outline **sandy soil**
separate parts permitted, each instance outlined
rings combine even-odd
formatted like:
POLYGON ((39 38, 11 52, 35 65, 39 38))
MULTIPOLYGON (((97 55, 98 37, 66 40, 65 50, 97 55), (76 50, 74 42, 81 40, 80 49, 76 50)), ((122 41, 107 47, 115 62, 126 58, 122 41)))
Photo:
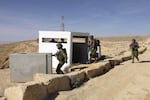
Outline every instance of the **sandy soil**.
POLYGON ((113 69, 104 75, 91 79, 82 86, 73 90, 69 91, 59 92, 55 99, 58 100, 150 100, 150 44, 146 46, 148 46, 148 49, 144 54, 140 55, 140 62, 132 63, 129 61, 125 62, 118 66, 117 66, 113 69))

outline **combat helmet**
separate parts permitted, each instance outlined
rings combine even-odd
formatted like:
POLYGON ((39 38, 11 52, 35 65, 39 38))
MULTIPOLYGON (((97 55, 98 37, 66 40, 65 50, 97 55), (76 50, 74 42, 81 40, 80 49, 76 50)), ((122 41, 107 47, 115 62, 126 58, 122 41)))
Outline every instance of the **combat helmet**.
POLYGON ((136 42, 136 41, 133 37, 132 42, 136 42))
POLYGON ((95 37, 92 35, 89 36, 91 40, 92 39, 95 37))
POLYGON ((56 48, 60 49, 64 46, 60 43, 59 43, 55 45, 58 47, 56 48))

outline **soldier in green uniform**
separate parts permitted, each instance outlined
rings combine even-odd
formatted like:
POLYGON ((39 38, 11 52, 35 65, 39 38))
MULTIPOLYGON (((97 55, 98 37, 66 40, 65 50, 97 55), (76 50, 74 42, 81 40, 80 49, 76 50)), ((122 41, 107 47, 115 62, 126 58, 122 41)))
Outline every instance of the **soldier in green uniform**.
POLYGON ((97 50, 97 43, 96 38, 95 40, 93 35, 91 36, 90 37, 89 46, 90 58, 90 62, 92 62, 94 61, 92 60, 97 61, 97 55, 98 57, 97 50))
POLYGON ((56 74, 64 74, 62 70, 61 69, 62 66, 66 63, 67 63, 67 56, 66 49, 62 47, 64 46, 60 43, 59 43, 55 46, 57 46, 58 50, 56 54, 55 55, 59 62, 57 66, 56 72, 58 73, 56 74))
POLYGON ((134 58, 138 59, 136 60, 139 61, 138 52, 139 45, 137 41, 134 39, 132 39, 132 44, 131 42, 130 46, 132 57, 132 63, 134 63, 134 58))

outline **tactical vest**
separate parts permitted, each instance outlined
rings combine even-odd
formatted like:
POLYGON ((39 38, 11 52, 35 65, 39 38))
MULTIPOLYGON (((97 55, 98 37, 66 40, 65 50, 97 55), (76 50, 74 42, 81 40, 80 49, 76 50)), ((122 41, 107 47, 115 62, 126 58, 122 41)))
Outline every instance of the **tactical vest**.
POLYGON ((131 45, 131 49, 134 50, 138 50, 139 47, 137 43, 132 43, 131 45))
POLYGON ((65 56, 67 57, 66 49, 61 49, 63 50, 59 50, 56 54, 57 59, 60 61, 65 61, 65 56), (66 55, 64 55, 64 54, 65 54, 66 55))

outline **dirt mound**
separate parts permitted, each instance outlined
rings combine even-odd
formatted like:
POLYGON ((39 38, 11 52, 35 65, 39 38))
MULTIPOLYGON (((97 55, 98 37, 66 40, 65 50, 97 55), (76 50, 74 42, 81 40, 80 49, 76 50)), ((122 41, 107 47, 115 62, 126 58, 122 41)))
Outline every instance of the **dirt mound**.
POLYGON ((31 41, 30 39, 29 41, 25 41, 14 43, 2 45, 0 45, 0 69, 9 68, 9 55, 15 53, 24 53, 33 52, 37 52, 38 50, 38 45, 37 41, 33 40, 31 41))

